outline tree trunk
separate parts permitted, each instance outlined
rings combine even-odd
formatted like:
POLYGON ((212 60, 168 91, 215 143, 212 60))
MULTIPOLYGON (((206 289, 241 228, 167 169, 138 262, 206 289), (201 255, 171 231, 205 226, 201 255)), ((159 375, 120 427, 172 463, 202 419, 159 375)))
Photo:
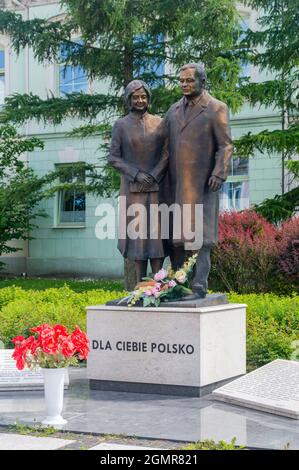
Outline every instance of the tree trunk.
MULTIPOLYGON (((132 30, 128 30, 125 35, 128 39, 124 49, 124 87, 126 87, 129 82, 133 80, 134 69, 133 68, 133 49, 134 45, 133 40, 133 34, 132 30)), ((124 279, 125 289, 129 291, 133 291, 137 283, 137 280, 134 261, 124 259, 124 279)), ((130 4, 127 5, 126 17, 131 16, 130 4)))

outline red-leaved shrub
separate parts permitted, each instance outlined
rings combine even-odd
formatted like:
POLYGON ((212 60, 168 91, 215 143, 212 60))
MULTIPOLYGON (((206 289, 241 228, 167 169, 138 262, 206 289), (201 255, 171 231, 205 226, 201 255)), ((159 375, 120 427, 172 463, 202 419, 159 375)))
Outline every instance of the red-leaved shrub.
POLYGON ((241 212, 227 212, 219 216, 219 242, 213 251, 210 281, 210 288, 228 291, 235 291, 241 293, 279 291, 287 291, 288 287, 281 270, 278 270, 278 260, 282 252, 286 247, 288 237, 292 237, 293 222, 285 223, 285 227, 278 228, 252 210, 248 210, 241 212))
POLYGON ((282 275, 285 275, 289 280, 295 284, 298 289, 299 283, 299 217, 293 217, 285 222, 280 229, 278 235, 278 239, 280 243, 281 252, 278 258, 278 268, 282 275))

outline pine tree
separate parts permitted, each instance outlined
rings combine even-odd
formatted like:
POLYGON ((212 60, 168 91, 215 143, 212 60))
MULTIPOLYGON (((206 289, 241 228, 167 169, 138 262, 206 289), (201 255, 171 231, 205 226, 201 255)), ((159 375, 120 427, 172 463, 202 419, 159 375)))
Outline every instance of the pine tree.
MULTIPOLYGON (((2 121, 19 125, 33 118, 46 123, 61 124, 66 117, 76 117, 86 119, 87 123, 72 131, 73 136, 85 137, 97 133, 106 139, 114 120, 124 112, 121 95, 125 86, 134 78, 141 78, 153 88, 151 112, 163 114, 180 96, 176 80, 176 73, 180 66, 187 62, 204 62, 209 80, 209 88, 214 96, 226 102, 233 112, 237 111, 244 101, 239 86, 240 62, 238 52, 239 23, 234 0, 115 0, 61 0, 66 14, 63 22, 40 19, 23 20, 21 16, 10 11, 0 11, 0 32, 9 36, 12 48, 18 53, 26 46, 32 48, 36 60, 41 63, 50 61, 74 66, 81 65, 90 79, 109 80, 110 86, 108 94, 95 94, 73 93, 61 98, 50 95, 46 101, 33 94, 15 94, 7 98, 1 116, 2 121), (80 37, 80 41, 74 41, 74 34, 80 37)), ((111 194, 120 183, 116 173, 104 165, 99 176, 94 172, 98 194, 104 195, 111 194)))
POLYGON ((262 202, 256 209, 270 220, 276 223, 292 215, 299 203, 299 190, 298 186, 286 191, 285 183, 286 175, 286 168, 293 176, 293 182, 298 180, 299 164, 294 158, 299 152, 299 117, 298 113, 299 97, 299 9, 297 0, 245 0, 246 4, 260 12, 258 22, 261 30, 255 31, 249 30, 244 42, 251 61, 262 70, 272 74, 272 79, 258 83, 249 83, 242 87, 242 92, 253 106, 261 105, 277 109, 280 114, 281 122, 281 129, 270 131, 266 129, 256 134, 249 133, 235 142, 238 154, 245 156, 252 156, 257 151, 266 152, 270 155, 277 153, 281 154, 282 177, 282 194, 262 202))
POLYGON ((184 63, 192 61, 204 61, 209 79, 209 87, 214 96, 225 101, 233 112, 240 108, 243 100, 238 87, 239 82, 240 62, 235 52, 238 29, 238 21, 234 0, 144 0, 62 0, 62 4, 66 10, 66 16, 64 22, 48 21, 43 19, 23 20, 21 16, 9 11, 0 11, 0 32, 9 35, 12 47, 18 54, 26 46, 31 47, 38 62, 52 61, 58 63, 62 61, 65 65, 82 66, 90 79, 110 80, 110 89, 108 94, 94 94, 74 93, 61 97, 50 96, 45 101, 33 94, 25 95, 15 94, 7 98, 1 119, 18 125, 32 118, 48 123, 59 124, 68 116, 90 120, 88 124, 74 130, 74 135, 85 136, 100 132, 106 134, 112 120, 124 112, 121 93, 128 82, 137 77, 144 80, 153 88, 152 113, 163 113, 180 95, 176 82, 176 70, 184 63), (80 36, 81 42, 73 40, 74 33, 80 36), (63 58, 60 56, 63 47, 63 58))

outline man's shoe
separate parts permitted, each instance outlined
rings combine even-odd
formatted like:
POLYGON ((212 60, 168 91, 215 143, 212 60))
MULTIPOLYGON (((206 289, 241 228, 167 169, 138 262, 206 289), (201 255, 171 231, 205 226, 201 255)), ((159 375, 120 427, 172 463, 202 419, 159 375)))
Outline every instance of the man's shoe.
POLYGON ((206 292, 200 291, 193 291, 193 293, 186 296, 184 296, 182 300, 190 301, 195 300, 202 299, 206 297, 206 292))

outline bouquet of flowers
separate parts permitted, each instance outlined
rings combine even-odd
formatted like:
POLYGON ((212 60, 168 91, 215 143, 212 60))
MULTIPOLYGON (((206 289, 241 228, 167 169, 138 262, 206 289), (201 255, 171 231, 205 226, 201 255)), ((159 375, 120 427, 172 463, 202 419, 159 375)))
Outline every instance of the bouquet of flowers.
POLYGON ((190 277, 198 255, 196 254, 190 257, 178 271, 173 271, 170 266, 166 269, 162 269, 153 276, 153 278, 142 278, 145 280, 139 283, 138 283, 135 289, 126 299, 128 303, 128 306, 133 306, 137 303, 147 307, 152 305, 156 307, 160 305, 161 301, 178 299, 192 293, 189 285, 190 277))
POLYGON ((47 324, 43 324, 30 330, 35 334, 25 339, 24 336, 18 336, 13 339, 15 346, 12 357, 16 360, 16 366, 20 371, 26 366, 30 368, 42 367, 43 368, 61 368, 77 364, 78 360, 82 360, 87 358, 89 352, 88 339, 85 333, 77 326, 74 331, 70 334, 64 326, 57 324, 52 327, 47 324))

